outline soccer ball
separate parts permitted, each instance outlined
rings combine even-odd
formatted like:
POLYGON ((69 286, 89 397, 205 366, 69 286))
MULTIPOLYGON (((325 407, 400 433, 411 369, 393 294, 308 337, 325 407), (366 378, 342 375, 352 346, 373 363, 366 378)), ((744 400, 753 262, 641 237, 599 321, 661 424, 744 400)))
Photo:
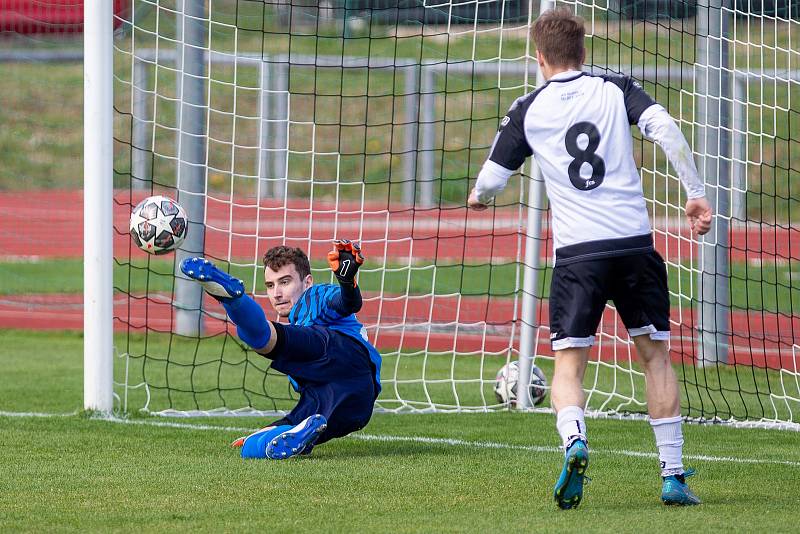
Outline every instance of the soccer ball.
MULTIPOLYGON (((497 373, 495 383, 494 392, 498 403, 505 404, 516 405, 518 381, 519 381, 519 366, 517 361, 511 361, 502 367, 497 373)), ((547 381, 545 376, 541 369, 536 365, 532 365, 532 373, 530 387, 530 398, 533 405, 538 405, 542 403, 545 398, 547 381)))
POLYGON ((130 221, 130 234, 133 241, 139 248, 148 253, 158 255, 165 254, 174 250, 181 245, 187 234, 187 216, 183 208, 170 198, 162 196, 152 196, 141 201, 132 211, 130 221))

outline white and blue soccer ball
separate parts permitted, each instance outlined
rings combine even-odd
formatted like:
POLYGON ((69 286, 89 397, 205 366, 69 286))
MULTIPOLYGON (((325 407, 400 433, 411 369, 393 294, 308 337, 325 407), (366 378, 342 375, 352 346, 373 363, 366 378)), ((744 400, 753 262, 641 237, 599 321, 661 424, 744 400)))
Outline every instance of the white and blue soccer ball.
POLYGON ((133 209, 130 219, 130 234, 133 241, 140 249, 148 253, 156 255, 166 254, 178 248, 184 240, 187 234, 188 220, 185 210, 175 201, 165 196, 151 196, 143 200, 133 209))
MULTIPOLYGON (((512 406, 516 405, 519 377, 519 366, 517 361, 510 361, 497 372, 494 389, 495 396, 498 403, 512 406)), ((532 365, 532 370, 530 388, 530 398, 533 405, 538 405, 542 403, 546 396, 546 392, 547 380, 542 370, 537 365, 532 365)))

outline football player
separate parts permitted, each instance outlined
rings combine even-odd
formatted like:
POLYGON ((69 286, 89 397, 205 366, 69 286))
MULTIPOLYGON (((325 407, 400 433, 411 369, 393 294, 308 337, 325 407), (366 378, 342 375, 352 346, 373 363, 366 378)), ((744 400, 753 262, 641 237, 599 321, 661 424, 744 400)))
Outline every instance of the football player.
POLYGON ((580 503, 589 456, 584 415, 585 397, 582 385, 591 346, 607 300, 611 299, 634 342, 646 381, 648 411, 661 463, 662 501, 666 504, 689 505, 701 503, 686 484, 682 455, 683 442, 678 383, 669 359, 670 305, 665 262, 655 249, 639 173, 633 156, 630 126, 636 124, 644 136, 659 144, 678 175, 687 194, 685 212, 691 229, 699 235, 709 231, 713 214, 687 142, 668 112, 651 98, 636 81, 625 75, 593 75, 581 70, 586 54, 584 20, 562 8, 545 11, 531 26, 538 65, 547 83, 514 101, 503 121, 467 202, 475 210, 484 210, 529 155, 534 157, 542 172, 551 209, 555 257, 549 304, 551 343, 556 358, 550 398, 566 456, 554 490, 554 498, 561 509, 574 508, 580 503))
POLYGON ((302 249, 280 246, 269 249, 263 257, 266 291, 271 304, 279 316, 288 319, 288 324, 267 320, 261 306, 246 293, 243 282, 221 270, 207 259, 197 257, 185 259, 179 267, 186 276, 200 283, 206 291, 223 305, 231 321, 236 325, 238 337, 256 352, 270 359, 272 368, 287 375, 300 396, 297 404, 287 415, 256 432, 238 439, 232 444, 240 447, 243 458, 285 459, 300 454, 308 454, 314 446, 361 429, 371 418, 374 403, 380 391, 381 356, 368 340, 364 328, 355 315, 362 307, 362 298, 355 277, 364 260, 360 247, 348 240, 336 240, 327 260, 339 284, 314 284, 308 258, 302 249))

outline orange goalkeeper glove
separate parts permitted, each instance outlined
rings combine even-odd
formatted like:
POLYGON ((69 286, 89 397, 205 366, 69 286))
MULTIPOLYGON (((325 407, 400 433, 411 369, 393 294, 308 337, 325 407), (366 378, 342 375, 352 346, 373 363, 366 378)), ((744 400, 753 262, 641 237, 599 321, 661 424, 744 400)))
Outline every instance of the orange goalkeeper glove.
POLYGON ((329 264, 340 284, 352 287, 356 286, 355 276, 359 268, 363 263, 364 259, 359 245, 349 240, 336 240, 333 242, 334 248, 327 255, 329 264))

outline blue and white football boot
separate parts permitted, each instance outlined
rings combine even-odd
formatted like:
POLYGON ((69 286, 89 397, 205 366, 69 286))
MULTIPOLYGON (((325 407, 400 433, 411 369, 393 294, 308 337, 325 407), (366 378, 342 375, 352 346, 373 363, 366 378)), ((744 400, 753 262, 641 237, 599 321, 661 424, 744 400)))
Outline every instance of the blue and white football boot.
POLYGON ((695 474, 695 469, 688 469, 682 476, 674 475, 663 477, 661 501, 666 505, 687 506, 701 504, 702 502, 689 488, 684 479, 695 474))
POLYGON ((313 447, 320 436, 327 428, 327 420, 322 414, 316 414, 307 418, 295 426, 273 437, 266 447, 266 457, 273 459, 285 459, 300 454, 305 450, 313 447))
POLYGON ((588 447, 583 440, 577 439, 568 447, 560 476, 554 488, 554 497, 557 504, 561 509, 569 509, 576 508, 581 502, 585 480, 585 474, 589 461, 588 447))
POLYGON ((230 445, 236 447, 241 446, 241 457, 246 458, 265 458, 281 460, 291 458, 292 456, 309 453, 320 436, 327 427, 326 417, 317 414, 307 418, 295 426, 285 425, 266 427, 247 436, 238 439, 230 445))
POLYGON ((244 294, 244 283, 240 280, 219 269, 210 261, 201 257, 191 257, 183 260, 179 266, 184 275, 200 283, 205 291, 217 299, 232 299, 240 297, 244 294))
POLYGON ((230 445, 236 447, 241 447, 241 458, 262 459, 267 458, 266 453, 267 444, 275 437, 292 428, 292 425, 282 425, 280 426, 274 426, 263 428, 246 436, 239 438, 230 445))

